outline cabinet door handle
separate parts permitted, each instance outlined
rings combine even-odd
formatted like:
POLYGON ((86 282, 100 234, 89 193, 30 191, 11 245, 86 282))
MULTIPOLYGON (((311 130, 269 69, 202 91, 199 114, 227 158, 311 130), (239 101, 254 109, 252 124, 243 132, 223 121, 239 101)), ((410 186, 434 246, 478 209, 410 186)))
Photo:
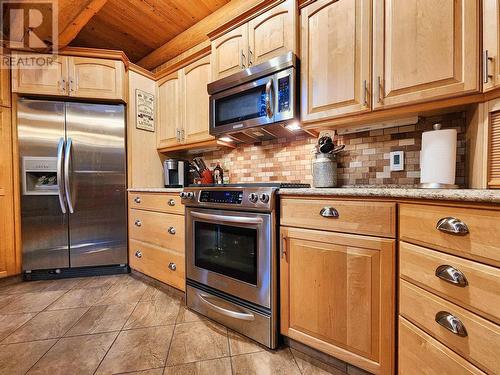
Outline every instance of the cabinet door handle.
POLYGON ((286 237, 282 236, 284 237, 281 237, 280 255, 281 258, 285 258, 287 254, 286 243, 286 237))
POLYGON ((174 199, 170 199, 168 202, 168 205, 172 207, 176 205, 174 204, 176 204, 174 199))
POLYGON ((181 142, 185 141, 185 132, 184 128, 181 128, 180 131, 180 140, 181 142))
POLYGON ((382 80, 380 76, 378 76, 377 79, 377 101, 378 103, 382 103, 382 80))
POLYGON ((435 317, 435 321, 440 325, 451 332, 461 337, 467 337, 467 331, 461 320, 450 313, 445 311, 439 311, 435 317))
POLYGON ((436 229, 446 233, 457 235, 467 235, 469 232, 468 226, 458 218, 450 217, 446 217, 439 220, 436 225, 436 229))
POLYGON ((67 92, 66 91, 66 81, 65 79, 61 77, 60 84, 60 88, 63 93, 67 92))
POLYGON ((460 287, 465 287, 468 285, 468 281, 464 274, 459 270, 449 265, 441 265, 435 270, 435 275, 439 278, 447 282, 460 287))
POLYGON ((138 196, 137 196, 134 198, 134 202, 140 204, 141 202, 141 198, 138 196))
POLYGON ((483 83, 487 84, 489 80, 489 79, 493 79, 493 75, 490 75, 489 72, 489 62, 494 60, 493 59, 493 58, 488 56, 488 50, 485 50, 483 53, 483 83))
POLYGON ((181 141, 180 129, 178 128, 176 128, 176 141, 179 142, 181 141))
POLYGON ((176 264, 172 262, 170 262, 168 266, 169 269, 173 271, 177 270, 176 269, 176 264))
POLYGON ((174 235, 176 234, 176 230, 175 227, 171 226, 172 227, 169 227, 167 231, 168 231, 169 234, 174 235))
POLYGON ((142 252, 139 250, 138 249, 135 253, 135 257, 140 258, 142 258, 142 252))
POLYGON ((320 214, 322 217, 331 218, 338 218, 339 216, 339 212, 333 207, 325 207, 321 209, 320 214))
POLYGON ((367 80, 364 80, 363 85, 363 104, 366 108, 368 105, 367 95, 368 93, 367 80))
POLYGON ((241 49, 240 60, 240 65, 241 69, 245 69, 246 68, 245 63, 245 55, 243 49, 241 49))
POLYGON ((248 65, 249 67, 252 66, 253 62, 252 61, 253 53, 250 46, 248 46, 248 65))
POLYGON ((135 220, 134 225, 138 227, 141 227, 142 226, 142 222, 139 220, 135 220))

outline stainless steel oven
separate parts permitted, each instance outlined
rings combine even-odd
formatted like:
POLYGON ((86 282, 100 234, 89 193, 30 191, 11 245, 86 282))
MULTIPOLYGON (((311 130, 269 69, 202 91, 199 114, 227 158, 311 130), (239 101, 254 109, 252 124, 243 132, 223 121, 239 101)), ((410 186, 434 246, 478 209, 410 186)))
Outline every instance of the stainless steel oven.
POLYGON ((186 254, 187 306, 272 348, 277 345, 277 259, 276 252, 277 230, 275 204, 276 198, 275 194, 276 188, 240 187, 230 187, 225 186, 209 188, 186 188, 181 195, 183 203, 188 206, 186 210, 186 254))
POLYGON ((297 60, 294 54, 290 53, 273 59, 264 63, 249 68, 230 76, 214 82, 208 85, 208 91, 210 95, 210 134, 217 136, 238 133, 245 131, 245 129, 298 119, 298 109, 296 93, 297 83, 297 60))

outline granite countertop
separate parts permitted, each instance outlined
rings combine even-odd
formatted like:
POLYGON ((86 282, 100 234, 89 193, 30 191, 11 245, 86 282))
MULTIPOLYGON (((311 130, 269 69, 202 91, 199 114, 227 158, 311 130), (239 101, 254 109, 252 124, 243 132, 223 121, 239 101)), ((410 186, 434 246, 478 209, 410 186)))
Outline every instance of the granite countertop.
POLYGON ((395 188, 360 187, 342 187, 340 188, 287 188, 278 190, 280 195, 313 196, 338 196, 361 197, 401 198, 408 199, 423 199, 438 200, 461 201, 492 203, 500 204, 500 190, 458 189, 427 189, 407 188, 399 187, 395 188))
POLYGON ((129 188, 128 191, 131 192, 142 192, 161 193, 177 193, 182 192, 183 188, 129 188))

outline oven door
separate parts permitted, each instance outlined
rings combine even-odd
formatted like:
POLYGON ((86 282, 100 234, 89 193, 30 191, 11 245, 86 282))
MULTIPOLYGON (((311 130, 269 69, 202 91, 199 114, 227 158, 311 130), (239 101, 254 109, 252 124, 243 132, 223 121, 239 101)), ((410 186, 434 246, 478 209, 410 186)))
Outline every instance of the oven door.
POLYGON ((256 126, 274 123, 276 87, 275 76, 271 75, 221 92, 210 96, 210 133, 213 135, 227 134, 256 126))
POLYGON ((271 214, 234 212, 223 210, 215 210, 188 208, 186 212, 186 270, 187 278, 237 297, 267 308, 271 308, 271 274, 272 254, 274 250, 274 236, 271 230, 273 218, 271 214))

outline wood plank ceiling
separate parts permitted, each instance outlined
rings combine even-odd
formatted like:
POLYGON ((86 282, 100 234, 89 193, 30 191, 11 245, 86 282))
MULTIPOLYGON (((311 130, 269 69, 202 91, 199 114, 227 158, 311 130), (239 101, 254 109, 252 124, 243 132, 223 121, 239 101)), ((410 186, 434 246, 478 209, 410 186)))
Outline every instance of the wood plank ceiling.
MULTIPOLYGON (((132 62, 136 62, 230 1, 231 0, 108 0, 100 10, 89 21, 70 44, 70 46, 123 50, 132 62)), ((75 1, 65 0, 66 5, 75 1)))

